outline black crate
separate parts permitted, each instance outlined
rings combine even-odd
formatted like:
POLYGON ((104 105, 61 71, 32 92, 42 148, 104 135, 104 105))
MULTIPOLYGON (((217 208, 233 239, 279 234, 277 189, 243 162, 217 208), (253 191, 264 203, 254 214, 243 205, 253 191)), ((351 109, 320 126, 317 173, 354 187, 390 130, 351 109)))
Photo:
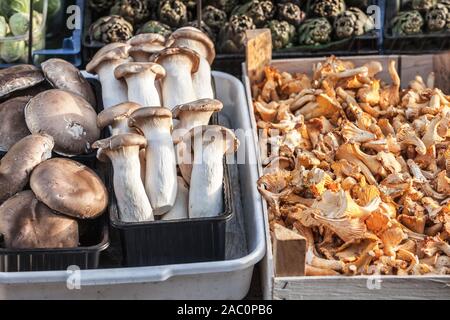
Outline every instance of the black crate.
POLYGON ((175 220, 157 220, 150 222, 128 223, 119 221, 119 214, 111 178, 109 179, 108 188, 110 192, 110 217, 112 228, 118 231, 121 239, 123 256, 123 264, 128 267, 147 266, 188 263, 225 260, 226 226, 228 221, 233 217, 234 209, 232 197, 231 184, 228 166, 224 162, 224 213, 217 217, 175 220))
POLYGON ((37 249, 5 249, 0 247, 0 272, 50 271, 53 270, 65 270, 71 266, 75 266, 81 269, 93 269, 98 268, 100 253, 109 247, 109 233, 107 217, 105 213, 103 216, 94 220, 79 221, 80 239, 80 246, 75 248, 37 249))
POLYGON ((390 1, 386 1, 384 29, 384 39, 383 44, 384 52, 388 54, 429 54, 441 51, 450 50, 450 31, 436 32, 428 32, 424 29, 424 33, 415 35, 395 36, 392 34, 391 21, 397 14, 402 9, 408 10, 408 1, 402 0, 394 0, 390 1))

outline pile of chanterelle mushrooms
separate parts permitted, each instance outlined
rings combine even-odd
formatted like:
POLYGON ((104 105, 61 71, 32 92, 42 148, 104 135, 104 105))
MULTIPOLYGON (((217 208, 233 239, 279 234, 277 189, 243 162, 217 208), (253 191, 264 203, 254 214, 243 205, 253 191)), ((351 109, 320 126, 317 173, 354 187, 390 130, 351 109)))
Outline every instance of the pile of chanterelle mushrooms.
POLYGON ((110 126, 112 137, 93 143, 93 147, 98 149, 97 157, 103 161, 111 160, 114 172, 113 183, 121 220, 125 222, 153 221, 156 217, 162 220, 218 216, 223 210, 223 157, 225 153, 234 152, 239 144, 233 133, 224 127, 208 124, 213 113, 222 109, 222 103, 214 99, 210 66, 215 56, 214 45, 207 35, 194 27, 184 27, 177 30, 167 39, 158 34, 141 34, 132 38, 126 43, 112 43, 100 49, 87 66, 87 71, 98 75, 102 87, 104 111, 98 115, 97 123, 100 128, 110 126), (181 175, 178 175, 177 164, 181 175))
POLYGON ((20 249, 77 247, 79 243, 78 219, 93 219, 102 214, 108 205, 108 193, 102 181, 93 170, 78 162, 65 158, 52 158, 52 151, 57 155, 69 157, 85 154, 91 149, 91 144, 100 138, 100 131, 96 124, 97 113, 94 108, 96 103, 95 95, 89 83, 74 66, 60 59, 51 59, 42 64, 42 70, 30 65, 19 65, 0 71, 0 119, 0 151, 5 154, 0 160, 0 232, 3 242, 1 246, 10 249, 20 249))
POLYGON ((260 145, 263 157, 264 175, 258 180, 258 187, 269 206, 269 218, 271 227, 278 224, 293 230, 307 239, 306 275, 340 275, 375 274, 398 275, 450 274, 450 129, 450 97, 434 86, 434 74, 430 75, 426 82, 419 76, 412 80, 407 89, 400 89, 400 80, 394 61, 390 61, 388 70, 393 82, 384 84, 377 76, 383 69, 379 62, 373 61, 358 67, 350 62, 331 58, 314 66, 312 76, 280 72, 270 67, 266 68, 264 81, 253 86, 254 106, 260 131, 260 145))

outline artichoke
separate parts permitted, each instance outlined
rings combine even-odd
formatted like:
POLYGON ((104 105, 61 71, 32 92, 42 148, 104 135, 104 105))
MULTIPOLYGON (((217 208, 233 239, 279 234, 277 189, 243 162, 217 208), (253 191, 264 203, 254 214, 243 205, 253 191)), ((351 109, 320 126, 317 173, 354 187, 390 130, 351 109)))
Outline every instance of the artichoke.
POLYGON ((432 8, 427 12, 425 20, 426 20, 427 28, 430 32, 440 31, 449 27, 450 25, 450 7, 443 4, 438 4, 432 8))
POLYGON ((210 27, 213 32, 217 33, 221 30, 219 29, 224 26, 227 21, 227 16, 226 12, 216 8, 212 6, 207 6, 203 9, 202 16, 202 20, 210 27))
POLYGON ((399 12, 397 16, 392 19, 391 24, 392 29, 392 33, 397 36, 416 34, 421 32, 423 27, 424 21, 419 11, 415 10, 407 11, 399 12))
POLYGON ((334 27, 337 38, 341 39, 356 36, 362 35, 374 29, 375 26, 372 20, 361 10, 355 7, 352 7, 337 16, 334 22, 334 27))
POLYGON ((228 14, 230 14, 233 9, 238 6, 239 2, 239 0, 208 0, 204 3, 207 5, 209 5, 221 10, 227 13, 228 14))
POLYGON ((0 59, 7 63, 11 63, 16 62, 20 60, 25 60, 26 58, 27 53, 25 41, 5 41, 0 44, 0 59))
POLYGON ((168 37, 172 32, 170 27, 169 26, 158 21, 152 20, 150 20, 140 27, 138 31, 137 30, 137 34, 148 33, 155 33, 163 35, 164 37, 168 37))
POLYGON ((115 3, 115 0, 89 0, 88 4, 91 9, 98 13, 102 13, 111 9, 115 3))
POLYGON ((271 30, 272 39, 272 43, 273 49, 280 49, 292 46, 296 31, 294 26, 285 21, 272 20, 265 26, 271 30))
POLYGON ((0 15, 5 17, 8 18, 14 14, 19 12, 24 13, 29 13, 30 11, 30 0, 0 0, 0 15))
POLYGON ((311 14, 317 17, 325 17, 327 18, 331 17, 335 17, 344 11, 346 8, 345 2, 342 0, 315 0, 311 7, 311 14))
POLYGON ((318 45, 327 43, 331 41, 332 26, 326 18, 312 18, 304 21, 300 26, 298 30, 299 38, 299 45, 318 45))
POLYGON ((89 29, 89 34, 91 41, 96 41, 107 44, 114 42, 122 42, 126 41, 133 36, 133 26, 127 21, 123 18, 116 15, 106 16, 100 18, 91 25, 89 29))
POLYGON ((0 16, 0 38, 3 37, 4 37, 10 32, 8 23, 7 23, 6 19, 2 16, 0 16))
POLYGON ((185 4, 180 0, 163 0, 159 6, 159 20, 163 23, 175 28, 180 27, 187 23, 188 19, 187 18, 187 9, 185 4))
POLYGON ((411 6, 413 10, 426 11, 430 9, 436 4, 436 0, 412 0, 411 2, 411 6))
POLYGON ((300 8, 300 7, 292 3, 285 3, 283 4, 278 4, 278 19, 284 21, 288 22, 288 23, 293 25, 297 28, 305 18, 305 14, 300 8))
MULTIPOLYGON (((29 29, 29 14, 19 12, 12 15, 9 20, 9 24, 11 32, 15 36, 19 36, 27 34, 29 29)), ((33 11, 33 32, 39 31, 42 26, 43 18, 42 14, 36 11, 33 11)))
POLYGON ((150 12, 147 0, 118 0, 115 4, 110 11, 110 15, 118 15, 122 17, 129 22, 134 25, 139 23, 150 18, 150 12))
POLYGON ((203 21, 201 22, 201 26, 199 29, 198 20, 194 20, 187 23, 186 26, 189 26, 194 27, 201 30, 202 31, 206 34, 207 34, 209 38, 215 42, 216 35, 208 25, 203 21))
POLYGON ((265 25, 270 19, 272 19, 275 13, 275 7, 271 1, 259 0, 253 0, 243 5, 238 7, 233 11, 232 15, 245 15, 251 18, 256 27, 261 27, 265 25))
POLYGON ((231 16, 230 20, 221 30, 219 34, 218 41, 218 47, 220 52, 235 53, 243 52, 245 47, 245 43, 246 37, 245 31, 248 30, 254 29, 256 28, 251 18, 245 15, 239 16, 233 15, 235 16, 231 16))

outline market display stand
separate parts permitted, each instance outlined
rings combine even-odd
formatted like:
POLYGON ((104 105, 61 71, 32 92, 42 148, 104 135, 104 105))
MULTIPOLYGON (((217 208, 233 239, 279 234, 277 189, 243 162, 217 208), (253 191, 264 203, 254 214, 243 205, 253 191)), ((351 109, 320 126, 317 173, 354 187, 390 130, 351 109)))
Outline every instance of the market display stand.
MULTIPOLYGON (((277 254, 277 250, 273 251, 274 245, 270 234, 267 205, 263 200, 264 221, 266 230, 266 240, 267 252, 261 264, 261 279, 264 298, 277 300, 290 299, 450 299, 450 276, 355 276, 351 277, 339 276, 301 276, 298 270, 289 268, 294 273, 286 274, 286 268, 279 269, 279 265, 289 264, 282 259, 293 259, 292 255, 283 255, 277 254)), ((450 52, 434 55, 408 56, 403 55, 381 56, 358 56, 342 57, 342 59, 354 61, 357 65, 361 65, 369 61, 376 60, 381 62, 384 70, 380 76, 383 81, 390 81, 387 65, 390 60, 396 60, 403 87, 407 86, 408 81, 419 75, 426 78, 430 72, 434 71, 436 75, 436 87, 442 88, 443 92, 450 92, 450 52)), ((253 39, 250 37, 265 37, 260 34, 249 35, 249 41, 255 45, 248 47, 247 55, 257 53, 258 58, 252 57, 247 58, 249 65, 242 63, 243 79, 246 90, 249 111, 253 128, 253 138, 258 146, 257 127, 252 102, 251 79, 257 79, 262 73, 266 61, 271 61, 270 65, 281 71, 303 73, 310 74, 312 65, 320 61, 324 61, 326 57, 320 58, 281 60, 271 60, 271 56, 260 56, 266 52, 271 52, 260 47, 266 41, 253 39)), ((301 249, 294 258, 301 264, 303 259, 301 249)), ((261 159, 258 152, 258 168, 260 176, 262 172, 261 159)))

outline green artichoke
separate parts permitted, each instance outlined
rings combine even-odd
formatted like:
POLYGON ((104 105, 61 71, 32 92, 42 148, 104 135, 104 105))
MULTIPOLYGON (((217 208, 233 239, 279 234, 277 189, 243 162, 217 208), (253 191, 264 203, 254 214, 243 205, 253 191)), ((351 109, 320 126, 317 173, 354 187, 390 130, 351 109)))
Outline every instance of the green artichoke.
POLYGON ((212 6, 207 6, 203 9, 202 14, 202 20, 210 27, 213 32, 218 33, 223 26, 224 26, 227 21, 227 16, 226 12, 216 8, 212 6))
POLYGON ((148 33, 155 33, 163 35, 164 37, 168 37, 172 32, 170 27, 169 26, 158 21, 152 20, 150 20, 140 27, 138 31, 137 30, 137 34, 148 33))
POLYGON ((29 13, 30 11, 30 0, 0 0, 0 15, 5 17, 8 18, 14 14, 19 12, 24 13, 29 13))
POLYGON ((411 2, 411 6, 413 10, 426 11, 430 9, 436 4, 436 0, 412 0, 411 2))
POLYGON ((399 36, 417 34, 422 32, 422 28, 424 24, 424 21, 419 11, 415 10, 410 11, 405 11, 399 12, 397 16, 393 18, 391 22, 392 32, 394 35, 399 36))
POLYGON ((3 37, 4 37, 10 32, 9 25, 6 20, 5 17, 1 16, 0 17, 0 38, 3 37))
POLYGON ((312 18, 304 21, 300 26, 298 30, 299 38, 299 45, 318 45, 327 43, 331 41, 331 36, 333 29, 329 21, 325 18, 312 18))
POLYGON ((245 15, 251 18, 256 27, 261 27, 265 25, 270 19, 272 19, 275 13, 275 7, 271 1, 259 0, 253 0, 240 6, 233 10, 232 15, 245 15))
POLYGON ((163 23, 168 25, 174 28, 180 27, 187 23, 188 19, 187 14, 187 9, 185 4, 180 0, 164 0, 160 2, 159 9, 159 20, 163 23))
POLYGON ((278 4, 278 19, 284 21, 288 22, 288 23, 293 25, 297 28, 305 18, 305 14, 300 8, 300 7, 292 3, 285 3, 283 4, 278 4))
POLYGON ((432 32, 440 31, 445 29, 450 26, 450 7, 443 4, 437 4, 428 11, 425 18, 428 30, 432 32))
POLYGON ((280 49, 292 46, 295 38, 296 31, 294 26, 285 21, 272 20, 268 22, 267 26, 271 31, 272 39, 272 43, 273 49, 280 49))
POLYGON ((204 4, 209 5, 221 10, 227 13, 228 14, 230 14, 233 9, 239 5, 239 0, 206 0, 204 4))
POLYGON ((315 0, 312 5, 310 10, 312 15, 318 17, 324 17, 328 18, 331 17, 335 17, 344 11, 346 8, 345 2, 342 0, 315 0))
POLYGON ((11 63, 16 62, 20 60, 25 60, 27 53, 25 41, 5 41, 0 44, 0 59, 7 63, 11 63))
POLYGON ((90 8, 94 11, 98 13, 102 13, 108 11, 112 8, 115 3, 115 0, 89 0, 88 4, 90 8))
POLYGON ((194 27, 201 30, 202 31, 206 34, 207 34, 209 38, 215 42, 216 36, 216 35, 210 27, 203 21, 201 22, 201 26, 199 29, 198 20, 194 20, 187 23, 185 26, 189 26, 194 27))
POLYGON ((91 41, 96 41, 107 44, 114 42, 122 42, 126 41, 133 36, 133 26, 127 21, 123 18, 116 15, 106 16, 100 18, 91 25, 89 29, 89 34, 91 41))
POLYGON ((334 28, 337 38, 341 39, 362 35, 374 29, 375 26, 372 20, 361 10, 355 7, 351 7, 342 13, 337 16, 334 22, 334 28))
POLYGON ((150 12, 147 0, 118 0, 115 4, 110 11, 110 15, 118 15, 122 17, 133 25, 138 24, 150 18, 150 12))
MULTIPOLYGON (((9 24, 11 32, 15 36, 19 36, 27 34, 29 29, 29 14, 19 12, 12 15, 9 20, 9 24)), ((33 11, 33 32, 37 32, 42 28, 43 18, 42 14, 36 11, 33 11)))
POLYGON ((230 20, 221 30, 218 37, 218 48, 220 52, 231 53, 236 53, 243 52, 245 47, 246 35, 244 31, 254 29, 256 28, 251 18, 245 15, 239 16, 233 15, 235 16, 231 16, 230 20))

